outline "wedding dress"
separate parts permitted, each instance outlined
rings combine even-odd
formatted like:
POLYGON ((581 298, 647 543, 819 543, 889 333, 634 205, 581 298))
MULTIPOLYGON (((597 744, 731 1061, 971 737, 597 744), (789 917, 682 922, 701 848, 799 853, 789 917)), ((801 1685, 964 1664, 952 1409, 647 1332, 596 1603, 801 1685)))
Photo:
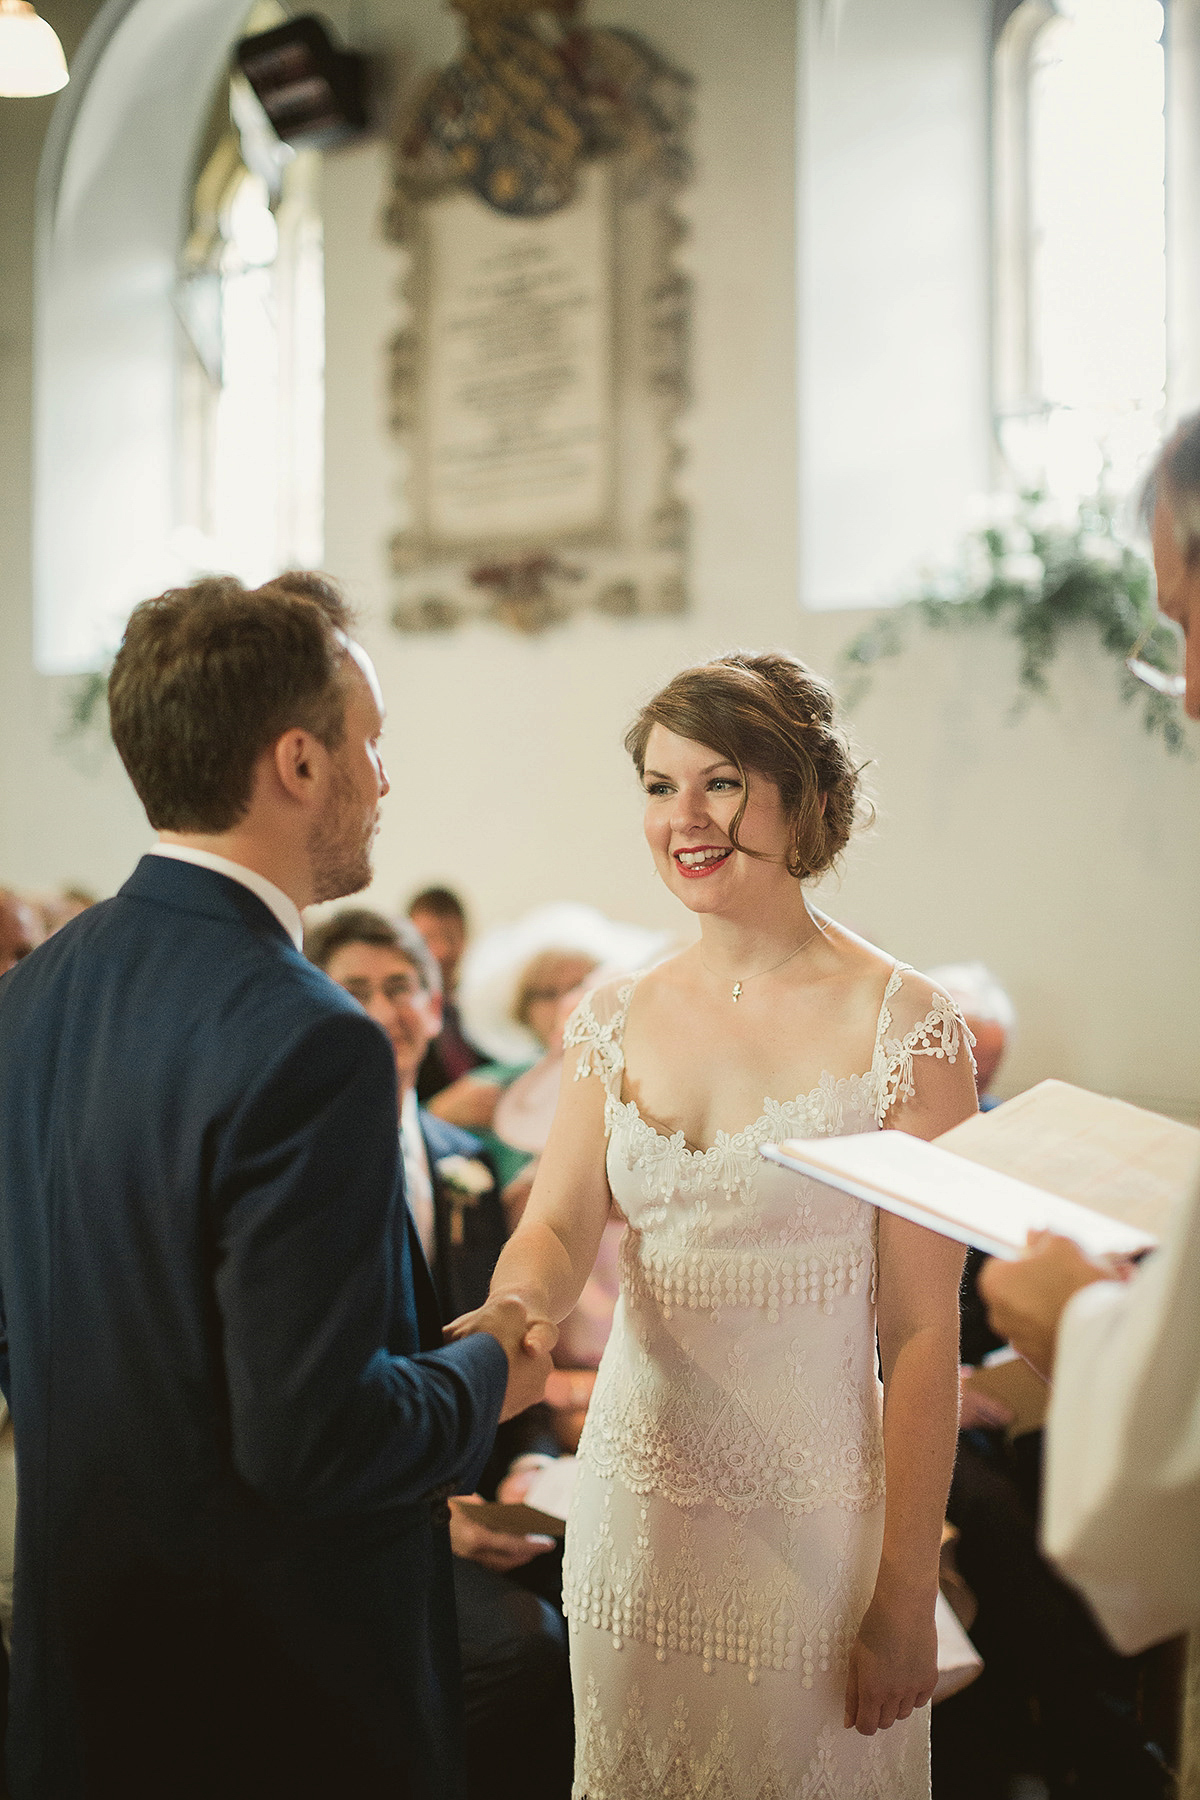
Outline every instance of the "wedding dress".
POLYGON ((919 1057, 958 1058, 966 1031, 951 1002, 937 994, 929 1011, 899 965, 886 986, 870 1070, 838 1081, 828 1075, 797 1100, 767 1101, 758 1120, 700 1152, 654 1129, 622 1094, 623 1028, 636 982, 601 989, 583 1001, 566 1029, 566 1054, 579 1050, 575 1079, 599 1078, 606 1088, 607 1171, 613 1197, 628 1223, 620 1254, 620 1297, 579 1450, 579 1477, 568 1525, 564 1578, 576 1711, 576 1800, 929 1800, 928 1707, 869 1739, 842 1725, 847 1657, 874 1586, 883 1532, 882 1406, 875 1351, 876 1209, 761 1160, 760 1145, 789 1138, 849 1133, 881 1127, 892 1104, 913 1094, 919 1057))

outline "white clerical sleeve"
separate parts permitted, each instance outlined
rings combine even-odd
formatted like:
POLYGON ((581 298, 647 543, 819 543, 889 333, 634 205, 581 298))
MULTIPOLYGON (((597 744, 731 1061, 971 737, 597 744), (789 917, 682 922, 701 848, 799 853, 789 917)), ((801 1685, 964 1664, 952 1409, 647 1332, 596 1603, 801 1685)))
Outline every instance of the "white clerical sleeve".
POLYGON ((1046 1436, 1042 1538, 1045 1552, 1086 1597, 1118 1650, 1128 1654, 1200 1624, 1200 1189, 1183 1206, 1166 1241, 1127 1284, 1097 1283, 1078 1292, 1064 1312, 1059 1334, 1046 1436))

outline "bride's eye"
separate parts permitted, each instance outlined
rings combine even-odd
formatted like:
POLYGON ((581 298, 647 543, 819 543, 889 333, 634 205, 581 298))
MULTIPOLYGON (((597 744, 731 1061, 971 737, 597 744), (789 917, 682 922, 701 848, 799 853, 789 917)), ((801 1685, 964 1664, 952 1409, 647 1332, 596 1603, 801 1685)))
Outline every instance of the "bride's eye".
POLYGON ((648 796, 659 797, 671 791, 669 784, 662 782, 652 782, 645 784, 644 790, 648 796))
POLYGON ((734 778, 715 778, 709 783, 710 789, 740 791, 742 783, 734 778))

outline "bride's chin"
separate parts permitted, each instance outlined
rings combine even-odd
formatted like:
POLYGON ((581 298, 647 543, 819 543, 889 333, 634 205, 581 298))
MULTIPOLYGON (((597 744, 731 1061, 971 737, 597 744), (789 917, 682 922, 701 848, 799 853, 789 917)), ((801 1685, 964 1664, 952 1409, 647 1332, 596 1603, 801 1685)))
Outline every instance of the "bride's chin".
POLYGON ((693 913, 716 914, 728 909, 731 896, 726 892, 723 906, 721 894, 703 884, 690 882, 680 876, 669 883, 670 891, 693 913))

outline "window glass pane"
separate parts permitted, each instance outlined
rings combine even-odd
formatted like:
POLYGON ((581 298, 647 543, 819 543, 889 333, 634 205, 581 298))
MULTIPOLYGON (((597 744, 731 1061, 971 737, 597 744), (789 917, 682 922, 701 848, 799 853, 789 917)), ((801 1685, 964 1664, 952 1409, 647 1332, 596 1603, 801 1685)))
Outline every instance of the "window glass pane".
POLYGON ((1005 437, 1021 475, 1045 478, 1052 490, 1065 496, 1094 491, 1107 462, 1113 487, 1128 488, 1159 433, 1165 403, 1166 331, 1163 8, 1156 0, 1060 0, 1061 16, 1046 24, 1033 45, 1029 78, 1029 261, 1032 385, 1041 416, 1036 424, 1012 421, 1005 437))

